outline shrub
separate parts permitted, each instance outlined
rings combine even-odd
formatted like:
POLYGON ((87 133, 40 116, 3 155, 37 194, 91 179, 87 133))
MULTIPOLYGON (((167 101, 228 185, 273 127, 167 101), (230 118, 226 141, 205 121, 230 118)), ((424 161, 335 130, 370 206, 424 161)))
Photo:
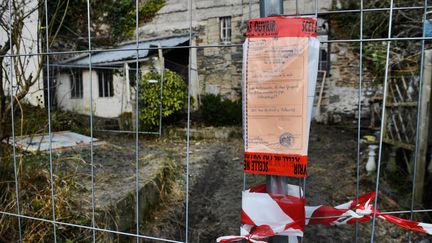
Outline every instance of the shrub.
MULTIPOLYGON (((15 128, 15 136, 28 135, 32 135, 44 133, 48 133, 48 113, 46 108, 39 107, 35 106, 25 103, 20 103, 18 107, 14 110, 15 114, 15 118, 14 122, 15 128)), ((51 113, 51 127, 53 132, 59 131, 70 130, 76 132, 85 134, 89 134, 89 125, 86 117, 78 114, 74 112, 68 111, 53 110, 51 113)), ((11 124, 11 120, 9 120, 7 125, 11 124)))
POLYGON ((162 116, 165 118, 186 107, 187 105, 187 85, 181 76, 174 72, 166 69, 164 73, 163 94, 162 101, 160 97, 160 90, 161 88, 160 83, 150 83, 149 80, 155 80, 160 81, 161 78, 159 74, 155 72, 147 72, 142 78, 140 82, 140 120, 144 128, 153 128, 159 125, 160 105, 162 103, 162 116))
POLYGON ((219 95, 207 94, 201 97, 201 104, 199 109, 199 113, 205 125, 219 126, 240 125, 242 124, 242 104, 240 99, 233 101, 228 99, 224 99, 219 95))

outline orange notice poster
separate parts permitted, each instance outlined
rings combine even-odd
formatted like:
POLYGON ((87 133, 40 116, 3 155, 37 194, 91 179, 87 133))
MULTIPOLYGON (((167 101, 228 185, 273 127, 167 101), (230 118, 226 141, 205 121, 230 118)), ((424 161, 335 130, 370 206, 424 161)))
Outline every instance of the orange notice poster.
POLYGON ((249 173, 301 177, 306 175, 309 121, 308 116, 308 37, 294 37, 260 38, 247 38, 245 43, 243 96, 244 110, 244 130, 245 148, 244 171, 249 173))

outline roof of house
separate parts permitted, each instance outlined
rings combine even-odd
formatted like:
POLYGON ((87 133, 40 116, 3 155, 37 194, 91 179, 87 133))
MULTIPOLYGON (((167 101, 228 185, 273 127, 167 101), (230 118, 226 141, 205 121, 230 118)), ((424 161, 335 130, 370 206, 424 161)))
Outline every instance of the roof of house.
MULTIPOLYGON (((143 40, 138 42, 138 49, 136 42, 132 42, 124 43, 114 48, 110 49, 105 49, 92 54, 91 57, 91 61, 92 65, 107 64, 137 59, 137 51, 138 53, 138 59, 141 59, 147 57, 151 49, 160 46, 164 48, 174 47, 185 43, 189 41, 189 34, 185 35, 181 35, 159 38, 143 40)), ((90 61, 89 55, 86 53, 66 60, 61 63, 62 66, 82 66, 84 67, 89 65, 90 61)))

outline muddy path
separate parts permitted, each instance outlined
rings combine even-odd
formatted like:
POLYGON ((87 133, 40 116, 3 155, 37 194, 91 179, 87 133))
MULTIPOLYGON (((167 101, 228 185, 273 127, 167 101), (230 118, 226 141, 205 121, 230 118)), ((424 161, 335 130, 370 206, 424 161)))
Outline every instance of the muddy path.
MULTIPOLYGON (((241 206, 241 192, 245 181, 247 187, 265 182, 265 176, 255 175, 247 175, 244 181, 242 159, 243 145, 241 138, 235 139, 191 142, 191 160, 189 166, 190 175, 189 200, 189 233, 188 242, 215 242, 217 237, 225 235, 235 235, 239 234, 241 206)), ((310 138, 308 176, 306 183, 306 195, 307 205, 337 205, 355 198, 356 178, 357 129, 351 129, 313 124, 310 138)), ((158 220, 147 228, 147 232, 171 239, 185 240, 185 200, 177 200, 161 211, 157 215, 158 220)), ((306 226, 304 242, 354 242, 355 230, 355 225, 332 227, 312 225, 306 226)), ((376 242, 407 242, 408 231, 404 230, 378 219, 376 230, 376 242)), ((362 153, 362 159, 360 179, 360 193, 375 191, 375 179, 374 175, 368 176, 364 170, 366 155, 362 153)), ((359 224, 358 242, 370 242, 371 223, 359 224)), ((395 201, 384 195, 379 203, 379 207, 391 210, 396 210, 395 201)), ((414 243, 428 237, 414 235, 414 243)), ((383 181, 381 186, 384 191, 392 191, 383 181)), ((293 183, 300 183, 297 178, 293 183)))

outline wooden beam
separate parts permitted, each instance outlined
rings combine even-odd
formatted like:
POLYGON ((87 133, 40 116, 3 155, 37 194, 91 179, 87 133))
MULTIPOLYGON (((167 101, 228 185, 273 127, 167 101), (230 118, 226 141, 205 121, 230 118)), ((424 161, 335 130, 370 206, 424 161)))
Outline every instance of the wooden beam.
POLYGON ((402 142, 389 138, 384 138, 383 141, 384 143, 392 145, 398 147, 408 150, 413 151, 415 151, 415 145, 409 144, 402 142))
POLYGON ((417 146, 419 146, 419 152, 417 162, 417 166, 415 169, 416 173, 415 184, 416 182, 415 199, 416 203, 421 204, 422 202, 424 190, 424 184, 426 165, 426 161, 428 142, 429 117, 430 103, 431 88, 432 70, 432 50, 426 50, 425 55, 423 71, 423 78, 421 98, 420 117, 418 132, 419 134, 419 140, 417 146))
POLYGON ((317 105, 316 105, 314 117, 316 119, 314 120, 321 121, 320 108, 323 95, 327 72, 325 71, 320 71, 320 70, 317 72, 322 72, 322 80, 319 94, 318 101, 317 105))
POLYGON ((399 102, 397 103, 392 103, 386 104, 386 107, 415 107, 417 106, 417 102, 399 102))

